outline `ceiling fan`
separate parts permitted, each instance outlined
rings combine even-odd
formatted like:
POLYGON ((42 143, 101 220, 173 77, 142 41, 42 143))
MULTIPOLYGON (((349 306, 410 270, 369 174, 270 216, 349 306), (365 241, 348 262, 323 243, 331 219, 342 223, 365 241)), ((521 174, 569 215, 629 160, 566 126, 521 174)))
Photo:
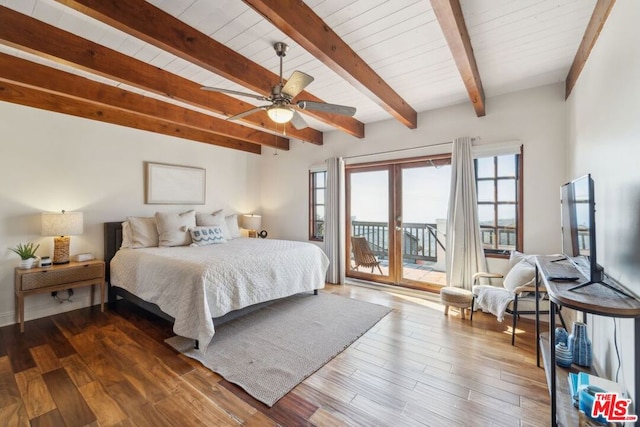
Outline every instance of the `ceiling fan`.
POLYGON ((259 106, 227 118, 229 120, 235 120, 265 109, 270 119, 277 123, 286 123, 290 121, 296 129, 303 129, 309 126, 296 110, 311 110, 343 115, 352 116, 356 113, 357 108, 333 104, 302 100, 292 103, 292 99, 302 92, 315 78, 299 71, 294 71, 285 84, 282 75, 283 59, 288 49, 288 45, 282 42, 278 42, 273 45, 277 55, 280 59, 279 83, 273 86, 269 96, 256 95, 227 89, 212 87, 201 87, 205 90, 249 97, 262 101, 269 101, 269 105, 259 106))

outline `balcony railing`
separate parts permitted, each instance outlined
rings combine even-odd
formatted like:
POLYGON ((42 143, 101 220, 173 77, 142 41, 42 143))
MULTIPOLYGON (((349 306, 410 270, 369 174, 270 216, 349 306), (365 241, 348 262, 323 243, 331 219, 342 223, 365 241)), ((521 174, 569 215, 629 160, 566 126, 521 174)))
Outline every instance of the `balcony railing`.
MULTIPOLYGON (((426 223, 403 223, 402 231, 403 259, 414 262, 418 260, 426 261, 437 262, 437 245, 439 245, 444 249, 442 243, 437 236, 437 225, 426 223)), ((367 240, 374 254, 380 259, 388 259, 389 239, 389 224, 385 222, 352 221, 352 236, 364 236, 367 240)))

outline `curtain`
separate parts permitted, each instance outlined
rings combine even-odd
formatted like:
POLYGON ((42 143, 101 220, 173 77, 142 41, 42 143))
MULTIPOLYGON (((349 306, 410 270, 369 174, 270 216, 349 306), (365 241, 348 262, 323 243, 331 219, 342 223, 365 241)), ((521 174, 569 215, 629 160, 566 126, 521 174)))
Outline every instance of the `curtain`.
POLYGON ((447 221, 446 242, 446 272, 448 285, 471 290, 473 274, 480 271, 487 271, 485 257, 481 239, 477 209, 477 199, 471 137, 455 138, 452 148, 451 187, 447 221))
POLYGON ((327 184, 325 198, 325 228, 324 237, 325 251, 330 261, 330 263, 327 274, 327 282, 335 284, 343 284, 345 275, 343 254, 344 250, 344 216, 344 160, 341 158, 331 158, 326 160, 327 168, 327 184))

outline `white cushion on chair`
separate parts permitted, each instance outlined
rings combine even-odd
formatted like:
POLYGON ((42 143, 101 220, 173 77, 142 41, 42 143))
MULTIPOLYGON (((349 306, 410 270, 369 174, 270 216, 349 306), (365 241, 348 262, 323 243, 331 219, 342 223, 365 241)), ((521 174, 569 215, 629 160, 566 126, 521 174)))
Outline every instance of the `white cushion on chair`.
POLYGON ((510 255, 508 267, 510 271, 515 265, 524 260, 528 261, 533 267, 535 264, 535 256, 537 255, 529 255, 513 250, 510 255))
POLYGON ((524 258, 513 266, 504 278, 503 285, 504 287, 512 292, 514 292, 517 287, 524 286, 533 286, 535 283, 535 267, 530 263, 528 259, 524 258))

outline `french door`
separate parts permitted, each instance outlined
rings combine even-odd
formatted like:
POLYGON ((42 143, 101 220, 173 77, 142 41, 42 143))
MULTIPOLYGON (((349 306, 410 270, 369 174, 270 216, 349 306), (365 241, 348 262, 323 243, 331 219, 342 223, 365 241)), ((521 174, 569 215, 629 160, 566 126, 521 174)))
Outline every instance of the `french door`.
POLYGON ((444 285, 445 257, 444 234, 449 197, 450 175, 450 154, 423 158, 373 164, 349 165, 346 169, 346 234, 347 276, 382 283, 429 290, 435 290, 444 285))

